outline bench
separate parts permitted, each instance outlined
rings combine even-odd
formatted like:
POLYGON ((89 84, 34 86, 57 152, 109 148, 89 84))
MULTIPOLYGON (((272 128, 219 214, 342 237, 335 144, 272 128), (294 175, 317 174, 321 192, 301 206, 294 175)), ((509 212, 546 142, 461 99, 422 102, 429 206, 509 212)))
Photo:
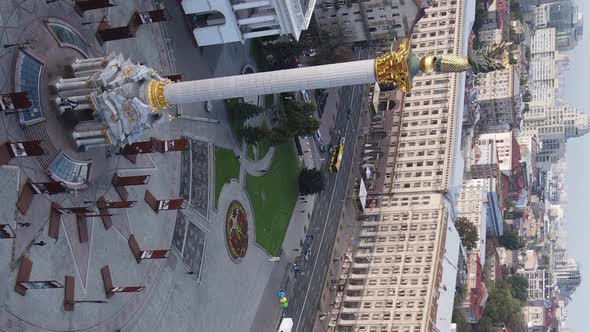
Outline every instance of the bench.
POLYGON ((16 280, 15 291, 24 297, 26 295, 27 289, 19 283, 29 281, 30 276, 32 269, 32 262, 27 256, 22 256, 20 265, 16 280))
POLYGON ((49 232, 49 236, 54 239, 57 240, 59 236, 60 224, 61 215, 57 209, 61 206, 53 201, 50 212, 49 232))
POLYGON ((102 269, 101 267, 101 273, 106 297, 109 298, 113 296, 114 294, 112 291, 114 287, 113 286, 110 270, 109 266, 105 265, 102 269))
POLYGON ((73 276, 65 276, 65 287, 64 306, 64 310, 67 311, 74 311, 75 295, 75 280, 73 276))

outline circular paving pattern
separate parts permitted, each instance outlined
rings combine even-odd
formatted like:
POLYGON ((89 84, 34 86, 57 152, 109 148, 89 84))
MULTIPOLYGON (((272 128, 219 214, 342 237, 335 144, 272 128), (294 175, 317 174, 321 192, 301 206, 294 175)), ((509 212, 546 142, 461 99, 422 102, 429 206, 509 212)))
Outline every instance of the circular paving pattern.
POLYGON ((241 203, 237 201, 232 201, 229 205, 226 216, 225 228, 226 240, 227 245, 230 256, 235 262, 239 262, 246 255, 248 244, 248 222, 245 210, 241 203))

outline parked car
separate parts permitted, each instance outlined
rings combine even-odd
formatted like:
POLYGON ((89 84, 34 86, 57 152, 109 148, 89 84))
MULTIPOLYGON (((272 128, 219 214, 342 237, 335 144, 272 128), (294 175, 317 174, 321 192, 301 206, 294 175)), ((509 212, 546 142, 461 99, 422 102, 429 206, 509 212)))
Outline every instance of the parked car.
POLYGON ((321 134, 319 129, 314 133, 314 137, 318 140, 317 141, 321 143, 321 137, 322 139, 321 134))
POLYGON ((301 90, 301 92, 302 98, 304 102, 309 103, 311 100, 309 93, 305 90, 301 90))
POLYGON ((306 262, 307 261, 310 259, 312 253, 313 243, 313 236, 311 235, 307 235, 304 242, 303 247, 303 252, 302 254, 306 262))

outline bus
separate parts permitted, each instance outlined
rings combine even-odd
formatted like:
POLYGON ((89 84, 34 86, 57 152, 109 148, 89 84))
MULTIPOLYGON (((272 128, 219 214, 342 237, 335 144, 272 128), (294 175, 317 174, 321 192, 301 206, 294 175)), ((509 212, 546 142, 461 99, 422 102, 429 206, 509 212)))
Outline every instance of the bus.
POLYGON ((330 173, 333 173, 338 171, 341 165, 344 148, 344 144, 341 143, 335 147, 332 153, 330 158, 329 169, 330 173))

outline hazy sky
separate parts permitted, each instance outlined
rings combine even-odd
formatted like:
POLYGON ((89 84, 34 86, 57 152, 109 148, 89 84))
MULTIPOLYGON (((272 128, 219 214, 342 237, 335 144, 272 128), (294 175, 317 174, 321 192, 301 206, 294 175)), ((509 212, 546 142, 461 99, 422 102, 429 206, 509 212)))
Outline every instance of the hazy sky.
MULTIPOLYGON (((568 179, 568 205, 567 209, 568 233, 568 243, 569 253, 577 260, 581 267, 582 277, 582 283, 573 296, 573 301, 568 307, 568 326, 574 328, 576 332, 582 332, 589 331, 590 319, 590 206, 590 134, 580 138, 570 140, 567 145, 568 179)), ((583 41, 571 53, 570 71, 565 76, 567 81, 563 83, 564 87, 565 100, 578 107, 578 110, 590 113, 590 33, 590 26, 586 23, 583 41)), ((578 1, 582 8, 586 21, 590 20, 590 3, 584 5, 583 1, 578 1)))

